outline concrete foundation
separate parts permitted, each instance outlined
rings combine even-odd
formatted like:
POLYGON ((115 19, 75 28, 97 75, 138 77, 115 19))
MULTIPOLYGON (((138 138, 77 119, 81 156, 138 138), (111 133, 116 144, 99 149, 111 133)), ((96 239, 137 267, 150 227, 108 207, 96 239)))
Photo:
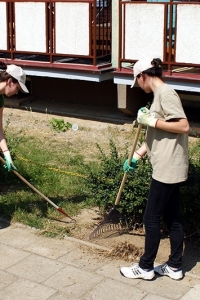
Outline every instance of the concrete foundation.
POLYGON ((139 87, 129 88, 131 87, 126 85, 120 84, 117 85, 118 99, 118 109, 119 109, 127 115, 136 116, 138 111, 141 107, 146 106, 148 102, 152 101, 153 97, 153 93, 147 94, 140 88, 139 87))
POLYGON ((117 107, 117 86, 110 80, 99 82, 90 82, 78 80, 59 79, 55 78, 39 77, 33 76, 31 78, 32 88, 32 92, 34 96, 38 99, 66 103, 88 105, 99 105, 111 107, 117 107))

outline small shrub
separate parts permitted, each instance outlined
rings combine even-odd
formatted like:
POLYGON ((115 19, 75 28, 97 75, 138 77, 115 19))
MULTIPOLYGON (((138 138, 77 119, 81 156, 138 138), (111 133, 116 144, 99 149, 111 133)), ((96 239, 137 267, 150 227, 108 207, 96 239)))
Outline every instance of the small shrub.
MULTIPOLYGON (((99 145, 96 145, 100 153, 100 158, 101 162, 99 168, 95 171, 89 170, 89 176, 87 179, 87 184, 90 190, 91 196, 96 204, 104 214, 105 213, 110 210, 114 205, 122 180, 124 173, 122 167, 125 160, 128 156, 127 150, 121 157, 118 153, 114 142, 110 139, 110 151, 109 156, 105 154, 99 145)), ((133 173, 129 173, 123 189, 118 207, 119 210, 125 217, 133 222, 141 223, 142 221, 144 209, 146 205, 147 198, 151 176, 151 166, 147 157, 143 157, 138 163, 137 169, 133 173)))
POLYGON ((189 165, 188 180, 181 185, 181 214, 186 234, 191 234, 191 232, 197 232, 200 236, 200 223, 199 219, 200 213, 200 140, 198 140, 194 143, 192 143, 189 149, 189 165))

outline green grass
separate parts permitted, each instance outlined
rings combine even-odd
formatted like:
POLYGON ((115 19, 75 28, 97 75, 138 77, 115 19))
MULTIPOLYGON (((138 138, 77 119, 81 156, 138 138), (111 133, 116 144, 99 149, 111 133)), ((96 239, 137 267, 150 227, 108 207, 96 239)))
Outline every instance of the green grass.
MULTIPOLYGON (((23 133, 19 136, 7 133, 8 140, 12 149, 14 148, 13 159, 19 173, 23 177, 38 190, 58 206, 62 208, 68 215, 72 217, 78 214, 83 207, 93 205, 88 198, 88 194, 84 182, 86 174, 83 155, 77 152, 72 145, 67 147, 60 142, 56 141, 51 142, 47 139, 32 136, 26 137, 23 133)), ((16 221, 40 229, 43 234, 51 236, 57 235, 62 236, 64 231, 70 235, 69 229, 64 230, 62 226, 51 224, 50 220, 60 220, 66 217, 61 213, 11 172, 10 174, 0 166, 0 174, 3 185, 3 190, 0 194, 0 215, 12 221, 16 221)))
MULTIPOLYGON (((35 135, 26 132, 26 128, 19 129, 9 129, 9 124, 6 125, 6 136, 9 147, 12 152, 12 156, 19 173, 37 189, 54 203, 65 211, 69 216, 73 217, 80 213, 81 209, 96 206, 100 207, 109 199, 112 207, 117 194, 123 174, 122 165, 122 154, 128 157, 127 147, 130 147, 134 136, 132 131, 122 132, 115 128, 108 128, 109 135, 112 137, 113 141, 109 149, 109 142, 103 162, 98 154, 97 144, 95 150, 83 140, 76 139, 68 140, 67 132, 58 134, 54 129, 47 128, 48 134, 42 132, 35 135), (124 144, 119 145, 115 148, 116 137, 123 134, 124 144), (112 181, 110 183, 106 181, 109 177, 112 181), (91 177, 91 173, 97 175, 91 177)), ((35 228, 39 229, 41 234, 51 237, 62 237, 66 234, 70 235, 72 226, 63 226, 63 217, 66 221, 66 217, 11 172, 7 172, 1 164, 0 169, 1 186, 0 187, 0 216, 14 222, 19 222, 35 228)), ((195 212, 197 216, 194 222, 196 224, 199 217, 200 208, 199 204, 200 144, 198 138, 197 141, 190 143, 190 166, 189 179, 183 188, 183 212, 187 217, 191 211, 190 220, 195 212), (191 194, 196 205, 191 206, 191 194)), ((128 179, 126 183, 120 203, 123 204, 126 211, 132 210, 135 204, 131 202, 133 189, 140 193, 142 188, 145 194, 147 188, 144 182, 149 171, 147 164, 140 169, 145 175, 138 174, 138 178, 134 179, 133 183, 128 179)), ((78 132, 88 133, 93 139, 92 131, 80 126, 78 132)), ((138 194, 138 201, 136 204, 140 205, 140 201, 144 202, 138 194)), ((100 134, 104 136, 105 132, 103 130, 100 134)), ((33 119, 35 125, 37 120, 33 119)), ((141 136, 141 141, 145 138, 141 136)), ((103 150, 101 154, 105 154, 103 150)), ((30 125, 32 121, 30 118, 30 125)))

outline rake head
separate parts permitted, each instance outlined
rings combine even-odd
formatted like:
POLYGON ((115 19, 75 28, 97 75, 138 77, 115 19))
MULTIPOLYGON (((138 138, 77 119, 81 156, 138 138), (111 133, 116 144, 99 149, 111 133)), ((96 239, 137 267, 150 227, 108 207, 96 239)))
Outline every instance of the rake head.
POLYGON ((114 207, 109 213, 105 220, 99 224, 95 230, 90 234, 89 238, 90 240, 97 237, 101 234, 107 232, 122 230, 123 229, 128 228, 128 224, 126 218, 114 207))

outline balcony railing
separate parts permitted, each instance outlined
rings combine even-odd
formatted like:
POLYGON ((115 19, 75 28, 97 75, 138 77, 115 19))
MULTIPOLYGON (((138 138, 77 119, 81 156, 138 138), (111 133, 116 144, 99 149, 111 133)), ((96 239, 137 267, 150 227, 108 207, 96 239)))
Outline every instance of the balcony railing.
POLYGON ((92 69, 93 71, 111 67, 111 0, 62 0, 54 1, 48 0, 20 1, 6 0, 0 2, 0 26, 1 30, 0 41, 0 59, 4 59, 14 63, 28 66, 45 67, 67 69, 74 69, 86 71, 92 69))
POLYGON ((143 57, 160 57, 164 64, 165 76, 183 78, 187 80, 200 80, 200 41, 199 37, 200 13, 200 5, 199 1, 152 0, 142 1, 135 0, 129 1, 123 1, 119 0, 119 53, 118 68, 116 72, 132 72, 132 67, 134 62, 143 57))

